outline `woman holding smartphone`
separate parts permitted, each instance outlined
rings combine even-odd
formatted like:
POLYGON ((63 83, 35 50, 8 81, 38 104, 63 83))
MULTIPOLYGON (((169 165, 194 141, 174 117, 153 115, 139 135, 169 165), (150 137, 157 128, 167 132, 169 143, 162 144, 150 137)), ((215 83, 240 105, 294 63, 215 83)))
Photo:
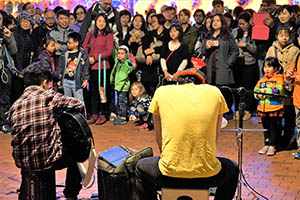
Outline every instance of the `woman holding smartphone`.
MULTIPOLYGON (((216 13, 218 14, 213 15, 212 20, 210 31, 204 41, 205 47, 202 51, 202 53, 205 57, 205 61, 207 65, 207 71, 206 78, 208 83, 214 85, 219 86, 223 86, 234 87, 235 82, 233 75, 233 65, 238 55, 238 47, 234 39, 228 30, 227 24, 225 18, 222 14, 216 13)), ((230 112, 224 115, 227 120, 233 118, 233 113, 231 108, 233 101, 231 94, 229 90, 225 89, 226 90, 221 90, 226 100, 230 112)))

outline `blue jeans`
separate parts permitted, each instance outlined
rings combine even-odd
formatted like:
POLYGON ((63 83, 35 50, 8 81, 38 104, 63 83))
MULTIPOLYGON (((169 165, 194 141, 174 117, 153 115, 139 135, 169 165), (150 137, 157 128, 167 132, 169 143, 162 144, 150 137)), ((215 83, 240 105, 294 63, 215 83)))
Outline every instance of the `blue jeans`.
POLYGON ((82 88, 77 90, 76 91, 76 87, 75 80, 73 80, 63 79, 63 87, 65 96, 72 97, 74 97, 78 99, 84 104, 83 94, 83 90, 82 88))
POLYGON ((117 106, 116 104, 117 114, 121 117, 126 118, 127 116, 128 100, 128 92, 123 92, 115 91, 116 98, 115 96, 116 99, 117 97, 117 106))
POLYGON ((215 200, 232 200, 235 194, 236 189, 238 181, 238 176, 239 172, 237 164, 235 162, 225 158, 218 157, 222 167, 220 172, 214 176, 205 178, 178 178, 170 177, 162 175, 158 167, 159 157, 149 157, 141 160, 137 163, 136 170, 136 184, 139 197, 140 200, 156 200, 156 186, 160 186, 174 188, 192 188, 207 189, 210 187, 218 187, 215 196, 215 200))

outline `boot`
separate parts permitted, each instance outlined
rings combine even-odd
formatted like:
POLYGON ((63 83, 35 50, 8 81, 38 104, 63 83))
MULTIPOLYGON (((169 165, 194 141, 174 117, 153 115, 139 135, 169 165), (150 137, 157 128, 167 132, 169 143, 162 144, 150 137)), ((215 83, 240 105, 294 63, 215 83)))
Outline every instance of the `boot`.
POLYGON ((93 114, 89 120, 87 120, 87 123, 90 124, 94 124, 98 119, 98 115, 97 114, 93 114))

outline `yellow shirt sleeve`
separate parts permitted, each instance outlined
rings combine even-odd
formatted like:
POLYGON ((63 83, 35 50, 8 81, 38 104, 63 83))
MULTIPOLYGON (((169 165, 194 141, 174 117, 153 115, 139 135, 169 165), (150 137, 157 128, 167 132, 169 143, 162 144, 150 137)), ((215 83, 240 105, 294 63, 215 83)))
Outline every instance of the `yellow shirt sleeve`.
POLYGON ((159 95, 159 90, 160 92, 159 88, 158 88, 155 93, 154 96, 151 101, 150 106, 148 111, 155 115, 160 115, 159 112, 159 107, 158 103, 159 95))
POLYGON ((224 97, 220 91, 219 92, 219 99, 220 105, 218 114, 221 115, 229 111, 229 110, 224 97))

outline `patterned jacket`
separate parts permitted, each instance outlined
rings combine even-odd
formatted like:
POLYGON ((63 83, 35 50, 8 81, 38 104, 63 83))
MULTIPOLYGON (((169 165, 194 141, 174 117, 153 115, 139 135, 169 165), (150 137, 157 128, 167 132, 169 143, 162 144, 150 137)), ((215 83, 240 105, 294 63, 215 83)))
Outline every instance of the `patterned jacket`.
MULTIPOLYGON (((265 75, 262 79, 258 81, 257 85, 255 87, 254 91, 267 93, 270 94, 283 94, 283 90, 284 78, 282 74, 278 74, 276 73, 275 75, 269 76, 265 75)), ((283 101, 282 99, 278 97, 266 96, 265 99, 259 99, 255 93, 255 98, 260 100, 259 101, 257 109, 257 110, 261 112, 271 112, 283 109, 283 101)))

